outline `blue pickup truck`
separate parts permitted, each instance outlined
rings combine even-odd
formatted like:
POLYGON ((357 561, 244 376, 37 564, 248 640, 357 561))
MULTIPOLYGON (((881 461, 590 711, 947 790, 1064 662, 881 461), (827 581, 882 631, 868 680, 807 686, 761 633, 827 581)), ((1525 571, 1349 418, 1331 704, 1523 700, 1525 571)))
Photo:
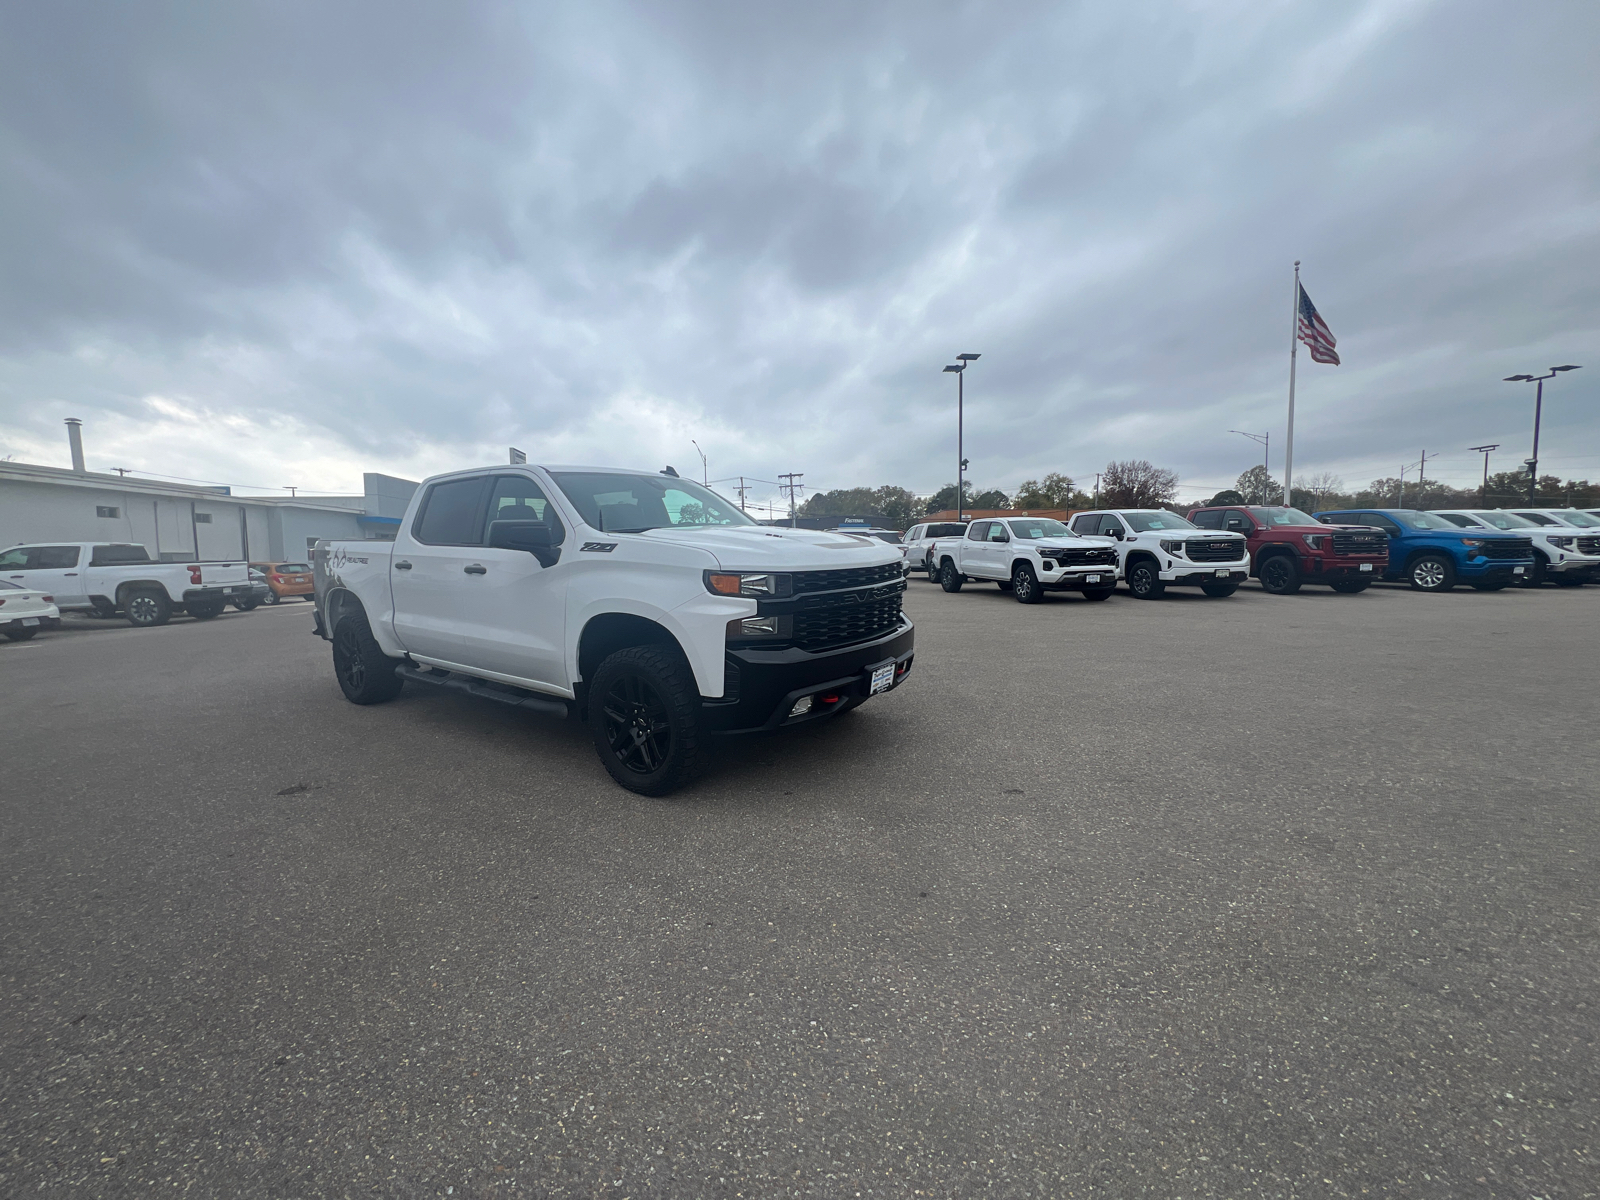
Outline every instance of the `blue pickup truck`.
POLYGON ((1490 530, 1465 530, 1432 513, 1399 509, 1326 511, 1313 514, 1323 524, 1372 526, 1383 530, 1389 537, 1389 558, 1382 579, 1408 582, 1417 590, 1437 592, 1448 591, 1458 583, 1467 583, 1481 591, 1496 591, 1531 574, 1534 562, 1531 538, 1490 530))

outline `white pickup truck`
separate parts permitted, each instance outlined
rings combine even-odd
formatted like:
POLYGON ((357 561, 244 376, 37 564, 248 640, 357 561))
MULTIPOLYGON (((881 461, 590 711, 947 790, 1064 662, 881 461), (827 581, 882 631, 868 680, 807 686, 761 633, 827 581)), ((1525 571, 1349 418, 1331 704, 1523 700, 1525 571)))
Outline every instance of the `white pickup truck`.
POLYGON ((164 625, 176 611, 182 611, 200 620, 218 616, 230 600, 254 593, 245 561, 152 562, 144 545, 129 543, 83 542, 20 545, 0 552, 0 579, 52 594, 59 610, 91 611, 107 617, 120 611, 131 625, 142 627, 164 625))
POLYGON ((1095 510, 1072 515, 1072 529, 1083 535, 1113 539, 1118 546, 1121 571, 1130 593, 1138 599, 1159 599, 1169 585, 1197 585, 1208 597, 1230 597, 1249 576, 1250 558, 1247 539, 1238 532, 1201 530, 1187 519, 1165 509, 1095 510))
POLYGON ((914 630, 901 608, 905 584, 899 547, 858 536, 759 526, 724 498, 673 473, 520 465, 441 474, 418 487, 393 543, 321 541, 314 554, 316 632, 331 642, 336 680, 349 701, 366 705, 393 699, 406 681, 441 686, 532 711, 587 719, 598 756, 617 783, 640 794, 663 795, 687 781, 699 767, 714 735, 788 727, 840 714, 902 683, 912 666, 914 630))
POLYGON ((1110 539, 1081 537, 1057 520, 1044 517, 973 520, 962 538, 936 540, 927 552, 945 592, 957 592, 967 580, 991 580, 1023 604, 1041 603, 1046 591, 1077 590, 1088 600, 1103 601, 1113 593, 1118 578, 1116 545, 1110 539))

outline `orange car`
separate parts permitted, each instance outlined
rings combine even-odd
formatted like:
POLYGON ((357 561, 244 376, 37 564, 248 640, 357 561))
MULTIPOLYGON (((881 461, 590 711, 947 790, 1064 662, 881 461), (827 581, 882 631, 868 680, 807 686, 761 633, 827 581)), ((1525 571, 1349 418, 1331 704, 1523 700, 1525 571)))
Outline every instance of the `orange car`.
POLYGON ((264 602, 272 606, 295 596, 310 601, 314 599, 312 567, 304 562, 283 562, 279 563, 250 563, 251 568, 262 572, 269 590, 264 602))

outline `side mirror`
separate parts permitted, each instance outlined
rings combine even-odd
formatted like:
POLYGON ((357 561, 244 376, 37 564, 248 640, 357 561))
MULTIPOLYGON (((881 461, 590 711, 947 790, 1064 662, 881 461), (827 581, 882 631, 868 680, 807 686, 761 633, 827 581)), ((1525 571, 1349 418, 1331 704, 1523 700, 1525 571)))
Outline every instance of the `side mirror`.
POLYGON ((494 548, 532 553, 544 567, 552 566, 559 558, 559 548, 565 534, 560 528, 543 522, 524 520, 495 520, 488 525, 489 545, 494 548))
POLYGON ((1107 531, 1108 535, 1119 541, 1124 539, 1123 531, 1119 528, 1114 528, 1107 531))

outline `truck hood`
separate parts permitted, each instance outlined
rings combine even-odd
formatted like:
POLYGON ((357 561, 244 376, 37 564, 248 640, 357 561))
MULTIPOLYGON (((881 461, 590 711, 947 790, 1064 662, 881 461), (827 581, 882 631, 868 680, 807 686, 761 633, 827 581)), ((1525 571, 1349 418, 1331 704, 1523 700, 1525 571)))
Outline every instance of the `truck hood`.
POLYGON ((752 526, 682 526, 650 530, 637 536, 698 548, 713 554, 721 568, 732 570, 758 569, 784 571, 863 567, 903 562, 902 547, 868 537, 820 531, 752 526))

